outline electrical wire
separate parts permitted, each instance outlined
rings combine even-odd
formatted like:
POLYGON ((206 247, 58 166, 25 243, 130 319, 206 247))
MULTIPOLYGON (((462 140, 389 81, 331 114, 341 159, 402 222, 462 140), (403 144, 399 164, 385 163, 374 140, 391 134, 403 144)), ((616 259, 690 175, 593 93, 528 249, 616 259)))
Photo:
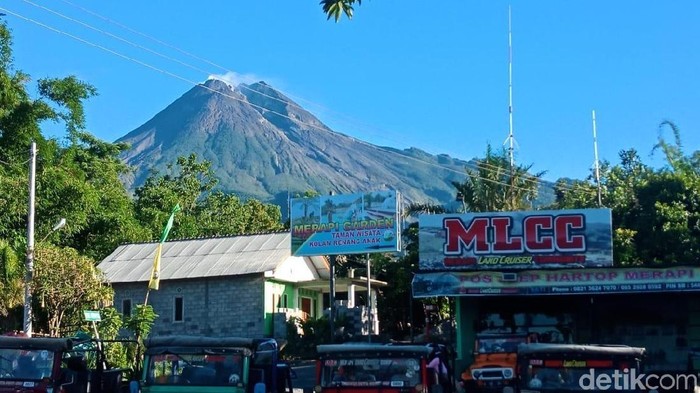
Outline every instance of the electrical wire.
MULTIPOLYGON (((107 52, 155 71, 163 74, 202 88, 231 99, 238 101, 255 108, 293 121, 298 124, 307 126, 318 130, 334 132, 325 126, 321 127, 317 125, 309 123, 305 123, 299 120, 273 110, 251 103, 248 101, 209 87, 181 76, 169 71, 159 68, 147 63, 105 47, 33 19, 12 11, 1 6, 0 9, 9 14, 52 31, 56 33, 61 34, 85 44, 107 52)), ((402 158, 415 161, 438 168, 445 171, 457 173, 465 176, 464 172, 438 164, 433 163, 414 157, 407 156, 363 141, 347 135, 344 135, 355 142, 361 144, 384 151, 402 158)), ((491 183, 511 187, 523 191, 529 191, 529 189, 509 184, 504 182, 478 176, 472 176, 491 183)))
MULTIPOLYGON (((103 34, 166 59, 177 63, 199 72, 209 75, 214 74, 208 71, 163 54, 98 28, 76 19, 67 16, 44 6, 39 5, 28 0, 21 0, 26 3, 49 12, 103 34)), ((85 12, 98 17, 136 34, 146 37, 154 41, 212 65, 228 72, 234 72, 217 64, 180 49, 171 44, 166 43, 154 37, 147 35, 129 27, 66 0, 60 0, 65 3, 77 8, 85 12)), ((307 110, 295 103, 272 96, 251 88, 245 85, 240 85, 239 87, 247 89, 253 92, 299 109, 305 111, 307 110)), ((533 177, 523 177, 519 180, 528 183, 543 184, 555 185, 556 183, 533 177)), ((496 170, 500 170, 502 168, 479 159, 478 165, 482 167, 490 166, 496 170)))
MULTIPOLYGON (((380 137, 392 142, 403 137, 402 134, 380 130, 371 125, 357 120, 347 115, 302 97, 296 96, 275 87, 275 90, 282 94, 287 98, 309 104, 321 110, 325 113, 329 113, 352 126, 358 126, 358 128, 366 130, 372 130, 372 135, 376 137, 380 137), (386 138, 387 135, 395 137, 394 140, 386 138)), ((91 15, 125 30, 143 37, 188 56, 213 66, 228 73, 237 73, 223 66, 184 50, 172 44, 163 41, 157 38, 139 31, 84 7, 67 0, 61 0, 62 2, 91 15)), ((239 87, 246 89, 252 92, 280 102, 292 107, 308 112, 308 110, 294 102, 269 95, 242 84, 239 87)), ((195 66, 185 65, 200 71, 204 71, 195 66)), ((205 71, 208 75, 215 75, 214 72, 205 71)), ((50 12, 55 13, 55 11, 42 7, 50 12)), ((25 2, 30 3, 29 1, 24 0, 25 2)), ((85 23, 77 21, 76 23, 85 23)), ((183 64, 181 61, 176 62, 183 64)), ((149 48, 148 51, 153 52, 149 48)))

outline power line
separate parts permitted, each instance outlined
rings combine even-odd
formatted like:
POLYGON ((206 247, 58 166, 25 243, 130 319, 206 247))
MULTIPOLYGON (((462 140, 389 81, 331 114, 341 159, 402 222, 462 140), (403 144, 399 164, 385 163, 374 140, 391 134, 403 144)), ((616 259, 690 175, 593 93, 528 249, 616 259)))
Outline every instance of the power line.
MULTIPOLYGON (((28 0, 23 0, 24 2, 45 10, 66 19, 79 24, 126 43, 182 65, 202 73, 210 75, 214 73, 200 68, 163 54, 100 29, 81 21, 62 14, 47 7, 36 4, 28 0)), ((147 38, 192 57, 205 62, 228 72, 234 72, 224 67, 183 50, 171 44, 169 44, 149 35, 145 34, 81 6, 75 4, 67 0, 60 0, 65 3, 129 31, 147 38)), ((241 84, 240 87, 288 105, 306 111, 306 109, 294 103, 264 93, 241 84)), ((510 156, 511 173, 514 168, 512 144, 514 141, 512 131, 512 93, 511 95, 509 106, 511 129, 509 138, 511 139, 510 156)), ((523 180, 538 183, 540 182, 554 185, 555 183, 540 179, 536 180, 525 177, 523 180)), ((509 9, 509 51, 511 50, 510 41, 510 6, 509 9)), ((324 108, 320 105, 307 100, 305 100, 312 104, 324 108)), ((292 96, 282 92, 287 96, 292 97, 292 96)), ((513 59, 509 57, 509 63, 513 59)), ((513 56, 510 52, 508 56, 513 56)), ((484 162, 483 165, 489 165, 484 162)))
MULTIPOLYGON (((106 31, 95 27, 89 24, 65 15, 44 6, 32 2, 28 0, 21 0, 26 3, 56 15, 72 22, 76 23, 122 42, 143 50, 165 59, 179 64, 191 69, 207 75, 213 75, 213 73, 193 65, 151 49, 142 45, 138 44, 106 31)), ((288 101, 261 92, 243 85, 241 87, 271 99, 303 109, 303 108, 288 101)))
MULTIPOLYGON (((212 61, 182 49, 170 43, 165 42, 153 36, 146 34, 103 15, 67 0, 60 0, 63 2, 84 12, 132 33, 139 35, 166 47, 173 49, 185 55, 206 63, 226 72, 238 73, 212 61)), ((285 96, 294 100, 306 103, 312 105, 326 113, 330 113, 339 118, 342 119, 352 126, 357 126, 365 130, 374 130, 370 133, 376 137, 386 138, 390 142, 396 141, 385 137, 389 134, 399 139, 404 135, 393 132, 387 132, 386 129, 379 129, 367 123, 359 121, 347 115, 310 100, 289 93, 276 88, 274 88, 285 96)), ((281 102, 293 107, 306 111, 307 109, 298 105, 298 104, 274 97, 242 85, 241 87, 261 95, 281 102)), ((214 75, 214 72, 207 72, 207 75, 214 75)))
MULTIPOLYGON (((238 101, 255 108, 293 121, 298 124, 324 131, 333 131, 326 127, 322 127, 309 123, 305 123, 299 120, 273 110, 251 103, 248 101, 220 91, 178 75, 174 73, 154 66, 147 63, 74 35, 9 10, 0 6, 0 9, 9 14, 57 33, 62 34, 87 45, 97 48, 155 71, 188 83, 205 89, 228 98, 238 101)), ((405 159, 412 160, 438 168, 448 172, 453 172, 464 176, 464 172, 420 159, 400 154, 392 150, 386 149, 355 138, 350 136, 346 136, 356 142, 370 147, 377 148, 385 152, 401 157, 405 159)), ((479 177, 482 180, 496 184, 508 186, 524 191, 528 191, 529 189, 511 185, 506 183, 491 179, 479 177)))

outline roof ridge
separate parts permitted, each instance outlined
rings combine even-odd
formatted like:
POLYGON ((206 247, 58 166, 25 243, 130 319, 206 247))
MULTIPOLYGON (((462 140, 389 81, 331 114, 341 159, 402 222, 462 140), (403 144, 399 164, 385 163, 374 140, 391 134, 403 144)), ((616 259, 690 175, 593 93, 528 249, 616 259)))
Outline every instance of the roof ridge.
MULTIPOLYGON (((274 234, 284 233, 288 233, 291 231, 288 229, 281 229, 279 230, 265 231, 244 233, 232 234, 227 234, 207 236, 192 237, 174 238, 166 240, 165 243, 171 242, 186 241, 196 240, 215 239, 225 238, 240 237, 274 234)), ((160 242, 157 240, 152 240, 150 241, 130 242, 120 243, 119 246, 131 245, 150 244, 155 244, 160 242)))

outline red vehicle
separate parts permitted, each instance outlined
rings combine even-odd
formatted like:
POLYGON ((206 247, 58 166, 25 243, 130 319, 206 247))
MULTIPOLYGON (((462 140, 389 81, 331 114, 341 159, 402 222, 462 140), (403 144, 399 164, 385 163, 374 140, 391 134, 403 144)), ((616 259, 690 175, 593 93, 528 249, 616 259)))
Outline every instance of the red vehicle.
POLYGON ((442 389, 438 383, 437 376, 427 368, 428 357, 432 351, 429 347, 417 345, 373 344, 346 343, 342 344, 318 345, 317 350, 318 355, 317 368, 317 385, 314 390, 317 393, 338 393, 371 392, 394 393, 404 392, 427 393, 440 393, 442 389))
POLYGON ((52 338, 28 337, 22 335, 0 336, 0 393, 119 393, 121 386, 123 369, 111 369, 107 366, 101 347, 91 340, 75 340, 68 338, 52 338), (97 366, 92 368, 88 368, 88 358, 97 366))

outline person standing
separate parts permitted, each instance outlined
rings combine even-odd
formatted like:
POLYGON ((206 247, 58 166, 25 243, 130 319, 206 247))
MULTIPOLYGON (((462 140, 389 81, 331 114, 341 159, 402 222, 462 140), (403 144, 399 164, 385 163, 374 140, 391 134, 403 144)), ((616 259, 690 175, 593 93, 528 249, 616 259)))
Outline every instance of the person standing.
POLYGON ((448 393, 452 392, 452 385, 449 379, 449 372, 446 364, 443 358, 442 352, 438 349, 436 349, 433 354, 432 358, 428 364, 427 368, 434 370, 437 376, 438 380, 437 382, 443 387, 443 392, 448 393))

